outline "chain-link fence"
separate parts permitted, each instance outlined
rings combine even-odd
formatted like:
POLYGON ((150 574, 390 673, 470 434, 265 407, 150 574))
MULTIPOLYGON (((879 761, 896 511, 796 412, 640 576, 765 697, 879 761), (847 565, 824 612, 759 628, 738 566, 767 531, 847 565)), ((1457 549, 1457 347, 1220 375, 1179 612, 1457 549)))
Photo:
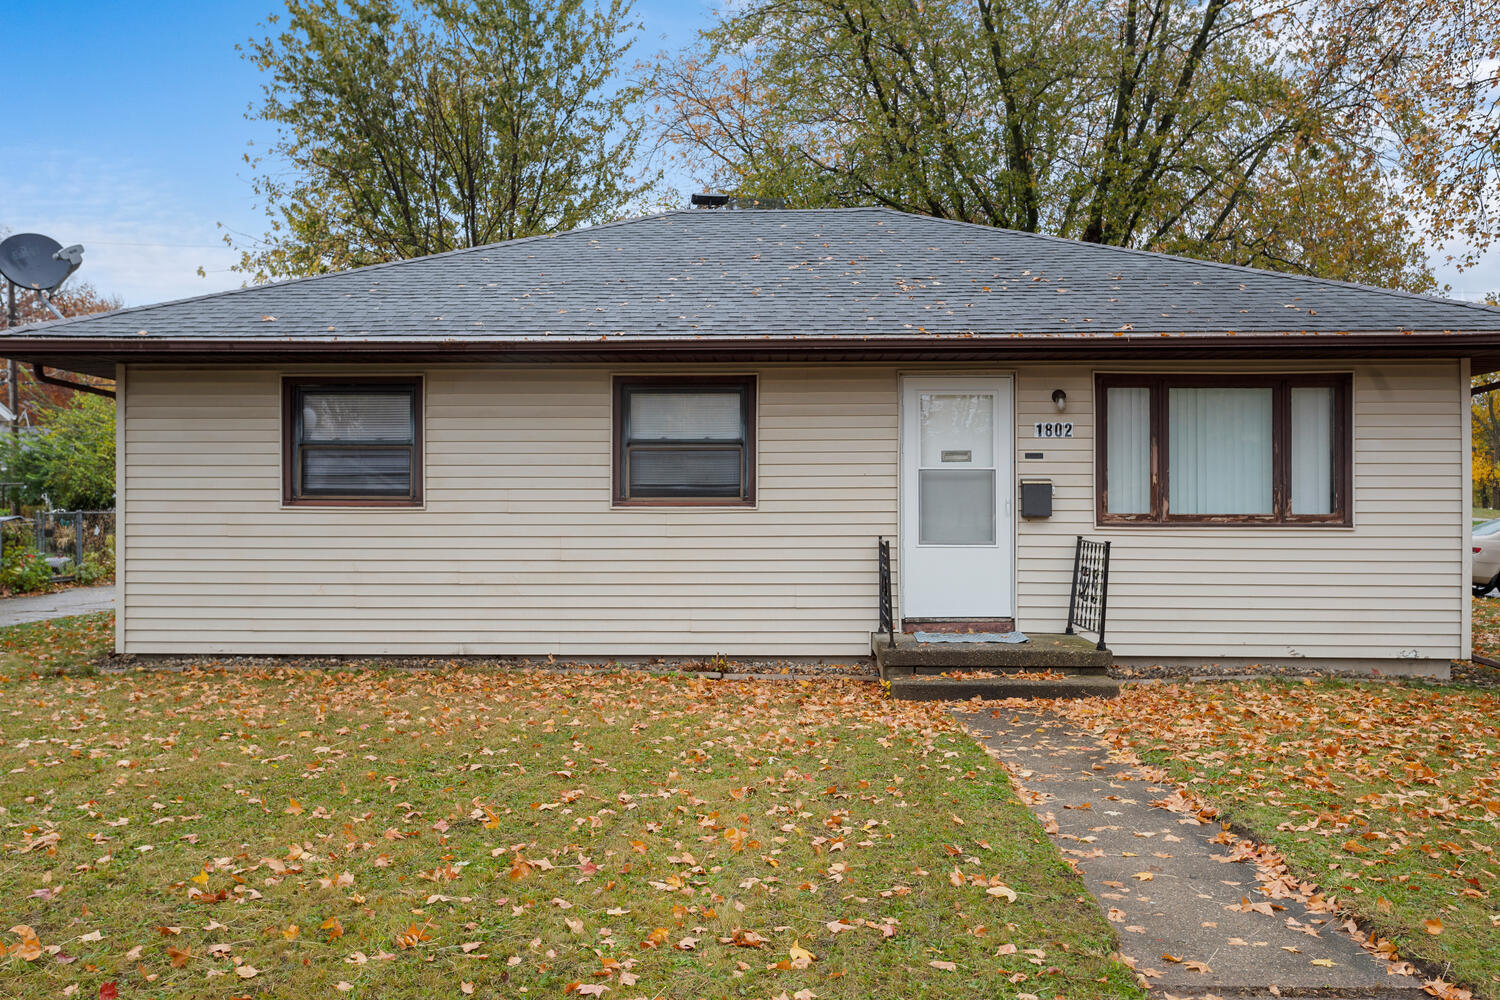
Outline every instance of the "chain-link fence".
POLYGON ((109 579, 114 573, 115 541, 115 511, 54 511, 36 513, 26 519, 8 519, 4 525, 4 551, 8 554, 20 549, 33 550, 49 567, 53 582, 77 581, 88 583, 109 579))

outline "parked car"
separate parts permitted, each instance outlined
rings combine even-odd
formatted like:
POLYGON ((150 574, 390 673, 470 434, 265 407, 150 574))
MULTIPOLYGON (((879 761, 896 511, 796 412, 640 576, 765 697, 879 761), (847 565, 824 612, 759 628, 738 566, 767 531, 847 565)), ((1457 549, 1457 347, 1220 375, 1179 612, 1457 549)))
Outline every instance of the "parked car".
POLYGON ((1475 596, 1482 596, 1500 585, 1500 518, 1484 522, 1472 530, 1472 567, 1471 582, 1475 596))

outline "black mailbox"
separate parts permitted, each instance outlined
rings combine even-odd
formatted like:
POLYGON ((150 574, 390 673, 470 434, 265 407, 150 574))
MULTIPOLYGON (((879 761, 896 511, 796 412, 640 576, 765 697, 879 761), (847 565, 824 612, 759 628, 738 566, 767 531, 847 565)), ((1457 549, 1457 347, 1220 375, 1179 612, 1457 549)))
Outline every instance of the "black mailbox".
POLYGON ((1027 480, 1020 483, 1020 510, 1022 518, 1046 518, 1053 515, 1053 483, 1049 480, 1027 480))

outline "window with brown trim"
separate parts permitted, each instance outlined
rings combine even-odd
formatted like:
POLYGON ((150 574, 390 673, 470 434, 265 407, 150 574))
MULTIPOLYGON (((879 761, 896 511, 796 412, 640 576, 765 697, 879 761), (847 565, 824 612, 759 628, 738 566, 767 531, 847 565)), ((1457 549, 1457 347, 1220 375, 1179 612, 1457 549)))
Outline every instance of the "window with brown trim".
POLYGON ((421 413, 421 380, 406 378, 312 378, 283 379, 283 502, 289 505, 322 506, 416 506, 422 504, 421 413))
POLYGON ((613 502, 618 505, 748 505, 754 503, 755 483, 755 380, 747 376, 708 376, 700 377, 617 377, 614 382, 613 502))
POLYGON ((1272 375, 1156 375, 1110 374, 1096 377, 1096 444, 1097 516, 1099 523, 1198 524, 1348 525, 1351 485, 1351 378, 1348 374, 1272 375))

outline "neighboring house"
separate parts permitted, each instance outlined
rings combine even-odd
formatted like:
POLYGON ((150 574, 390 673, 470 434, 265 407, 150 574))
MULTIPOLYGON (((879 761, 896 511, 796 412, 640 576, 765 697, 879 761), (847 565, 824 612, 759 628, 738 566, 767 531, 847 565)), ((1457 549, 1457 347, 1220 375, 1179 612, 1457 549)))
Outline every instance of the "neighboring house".
POLYGON ((898 618, 1014 620, 1021 629, 1059 632, 1065 621, 1076 534, 1113 541, 1108 641, 1124 662, 1314 662, 1349 668, 1445 668, 1469 652, 1469 375, 1500 368, 1500 309, 869 209, 814 211, 686 211, 341 273, 34 326, 4 336, 0 353, 71 371, 116 377, 119 387, 118 649, 130 653, 549 654, 567 657, 867 657, 877 620, 877 538, 894 541, 898 618), (1053 485, 1051 517, 1021 518, 1017 485, 1040 479, 1053 485))

